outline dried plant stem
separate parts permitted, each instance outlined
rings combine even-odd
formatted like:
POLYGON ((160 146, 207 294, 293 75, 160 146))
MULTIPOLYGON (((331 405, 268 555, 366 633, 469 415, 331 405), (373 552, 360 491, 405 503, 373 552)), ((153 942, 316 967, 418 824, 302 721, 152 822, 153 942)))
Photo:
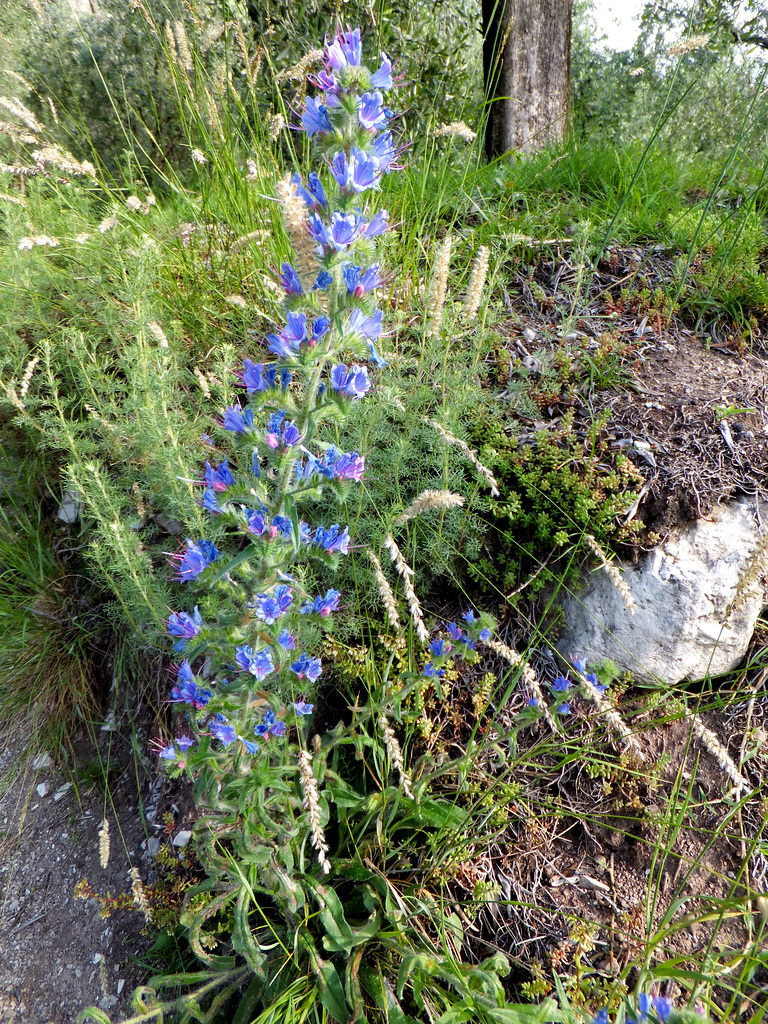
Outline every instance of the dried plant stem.
POLYGON ((394 520, 394 524, 402 524, 433 509, 446 509, 463 505, 464 499, 462 495, 445 490, 436 490, 426 489, 394 520))
POLYGON ((439 336, 442 324, 444 304, 447 291, 447 285, 452 242, 452 238, 449 234, 443 242, 437 252, 434 272, 427 299, 426 311, 429 324, 426 334, 427 338, 435 338, 439 336))
POLYGON ((307 209, 290 177, 286 175, 276 186, 277 197, 283 208, 283 213, 287 231, 292 245, 296 253, 297 273, 303 284, 308 284, 317 272, 317 262, 312 241, 307 231, 307 209))
POLYGON ((467 320, 473 320, 478 312, 487 275, 489 260, 489 249, 485 246, 481 246, 474 260, 469 284, 467 290, 462 316, 467 320))
POLYGON ((138 868, 132 867, 129 872, 132 884, 132 891, 135 905, 143 912, 146 923, 150 924, 152 920, 151 909, 145 888, 138 868))
POLYGON ((694 734, 701 744, 715 759, 733 783, 731 794, 737 799, 741 796, 751 791, 752 787, 749 782, 740 772, 737 766, 726 749, 715 734, 700 722, 698 715, 694 714, 691 720, 694 734))
POLYGON ((110 837, 109 822, 105 815, 103 819, 102 827, 99 831, 99 858, 100 864, 103 869, 107 869, 110 853, 110 837))
POLYGON ((319 795, 312 767, 312 757, 308 751, 299 750, 298 757, 304 794, 303 804, 309 817, 312 844, 316 851, 321 868, 326 875, 331 871, 331 865, 327 855, 329 848, 320 819, 319 795))
POLYGON ((376 579, 380 595, 390 623, 396 631, 400 631, 401 627, 396 599, 387 579, 384 575, 379 561, 377 557, 370 549, 366 549, 369 558, 373 565, 376 579))
POLYGON ((636 606, 633 596, 627 584, 614 564, 608 560, 601 546, 591 534, 585 534, 584 538, 587 544, 600 561, 601 567, 620 595, 628 611, 633 615, 635 614, 636 606))
POLYGON ((388 535, 385 542, 385 546, 390 553, 391 558, 397 570, 403 581, 403 587, 418 639, 425 644, 429 641, 429 634, 424 623, 422 610, 416 594, 411 582, 414 572, 406 563, 400 550, 392 537, 388 535))
POLYGON ((414 799, 410 777, 405 768, 403 755, 399 742, 386 717, 383 713, 379 719, 379 726, 384 740, 385 746, 392 762, 397 770, 403 792, 410 798, 414 799))
POLYGON ((498 485, 490 470, 480 462, 475 452, 462 440, 454 435, 441 425, 437 420, 427 418, 423 421, 436 430, 445 442, 458 447, 486 481, 493 497, 499 497, 498 485))
POLYGON ((480 641, 487 648, 497 654, 516 668, 522 667, 522 676, 524 683, 541 709, 544 717, 550 727, 556 734, 559 730, 557 724, 546 702, 543 690, 532 666, 519 654, 501 641, 489 639, 480 641))
POLYGON ((593 701, 602 717, 606 720, 625 748, 631 748, 642 762, 646 759, 636 739, 620 716, 608 703, 589 679, 585 675, 574 670, 574 674, 579 678, 586 696, 593 701))
POLYGON ((748 557, 740 574, 735 589, 733 598, 726 610, 723 624, 727 625, 730 616, 740 610, 753 593, 753 589, 760 584, 768 562, 768 532, 760 538, 748 557))

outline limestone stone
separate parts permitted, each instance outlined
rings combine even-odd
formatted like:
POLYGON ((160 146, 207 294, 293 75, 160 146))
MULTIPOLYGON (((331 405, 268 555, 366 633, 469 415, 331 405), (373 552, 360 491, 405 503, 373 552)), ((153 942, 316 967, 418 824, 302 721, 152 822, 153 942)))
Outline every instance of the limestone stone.
POLYGON ((662 543, 646 555, 636 567, 619 567, 637 605, 633 615, 604 571, 597 569, 580 593, 565 600, 565 628, 556 646, 566 656, 610 659, 641 681, 662 680, 672 683, 720 675, 732 670, 745 655, 757 619, 767 603, 761 572, 740 607, 725 622, 727 610, 749 558, 762 536, 759 523, 768 521, 768 507, 757 507, 754 499, 745 499, 717 507, 709 516, 673 530, 662 543))

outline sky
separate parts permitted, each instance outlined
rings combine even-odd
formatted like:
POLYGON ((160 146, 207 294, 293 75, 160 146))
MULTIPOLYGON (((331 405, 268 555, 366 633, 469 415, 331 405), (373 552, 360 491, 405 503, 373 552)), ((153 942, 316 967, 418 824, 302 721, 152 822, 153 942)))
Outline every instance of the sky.
POLYGON ((606 33, 607 39, 604 44, 608 49, 619 50, 629 49, 633 44, 637 36, 639 27, 639 17, 645 5, 645 0, 593 0, 594 10, 594 17, 600 33, 606 33))

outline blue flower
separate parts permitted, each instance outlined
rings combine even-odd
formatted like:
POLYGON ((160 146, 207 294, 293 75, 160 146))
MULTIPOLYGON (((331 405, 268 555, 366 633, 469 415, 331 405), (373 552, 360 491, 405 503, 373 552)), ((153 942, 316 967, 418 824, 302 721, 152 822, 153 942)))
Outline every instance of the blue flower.
POLYGON ((303 702, 295 702, 293 705, 294 710, 297 715, 307 715, 312 714, 315 705, 303 702))
POLYGON ((236 375, 249 393, 262 392, 276 388, 277 367, 273 364, 253 363, 251 359, 245 358, 242 371, 236 371, 236 375))
POLYGON ((184 767, 184 762, 179 754, 184 754, 196 741, 188 736, 182 736, 176 738, 173 743, 163 746, 162 741, 152 741, 160 758, 170 760, 177 760, 180 767, 184 767))
POLYGON ((306 102, 306 109, 302 117, 302 125, 309 137, 317 133, 321 134, 332 133, 332 127, 326 106, 322 104, 318 104, 312 97, 307 97, 306 102))
POLYGON ((391 133, 387 131, 378 136, 371 145, 370 152, 375 158, 382 172, 388 172, 394 160, 395 152, 391 133))
POLYGON ((303 289, 300 278, 291 264, 284 261, 281 265, 282 276, 281 277, 281 283, 284 289, 290 294, 303 294, 303 289))
POLYGON ((228 431, 239 434, 244 434, 253 427, 254 419, 253 411, 249 408, 242 411, 239 406, 232 407, 228 406, 224 413, 222 425, 228 431))
POLYGON ((534 708, 539 707, 539 700, 536 698, 528 698, 526 702, 527 706, 534 708))
POLYGON ((270 735, 279 736, 284 736, 286 729, 284 723, 277 721, 274 712, 270 710, 266 712, 261 723, 254 728, 255 735, 267 739, 270 735))
POLYGON ((469 609, 462 617, 469 627, 474 625, 476 620, 474 613, 472 609, 469 609))
POLYGON ((451 648, 451 644, 446 644, 442 638, 440 638, 432 641, 429 647, 431 653, 437 657, 440 657, 450 652, 451 648))
POLYGON ((321 270, 317 275, 314 287, 314 290, 325 290, 332 284, 333 280, 332 276, 326 270, 321 270))
POLYGON ((267 530, 267 523, 266 510, 263 508, 259 510, 255 510, 245 509, 247 519, 246 526, 248 532, 260 537, 265 534, 267 530))
POLYGON ((480 630, 478 635, 479 639, 484 642, 488 641, 491 638, 492 632, 490 628, 484 628, 480 630))
POLYGON ((248 672, 261 681, 275 669, 269 648, 264 648, 254 653, 249 645, 242 645, 235 650, 235 661, 241 669, 248 672))
POLYGON ((446 627, 447 631, 453 640, 458 641, 464 641, 464 632, 455 622, 451 622, 446 627))
POLYGON ((269 530, 270 537, 275 538, 279 532, 285 539, 290 539, 293 529, 293 525, 290 519, 279 515, 275 515, 272 520, 269 530))
POLYGON ((218 714, 215 719, 209 723, 209 731, 213 737, 219 739, 226 747, 237 739, 236 732, 233 726, 229 724, 227 718, 222 714, 218 714))
POLYGON ((423 676, 430 678, 438 677, 442 678, 445 673, 443 669, 437 669, 434 662, 430 661, 423 669, 423 676))
POLYGON ((331 372, 330 381, 332 389, 348 398, 355 400, 362 398, 370 389, 371 383, 368 377, 367 368, 355 364, 349 368, 344 363, 336 365, 331 372))
POLYGON ((253 755, 259 752, 260 748, 257 743, 246 740, 241 737, 237 737, 242 740, 246 749, 247 753, 253 755))
POLYGON ((385 129, 390 112, 382 106, 383 98, 381 92, 376 91, 372 93, 364 93, 358 100, 358 117, 361 125, 365 128, 371 130, 385 129))
POLYGON ((603 684, 599 683, 597 676, 593 673, 584 674, 586 679, 598 693, 602 695, 608 690, 608 686, 603 684))
POLYGON ((293 594, 285 584, 279 584, 271 594, 262 594, 256 595, 257 606, 256 611, 256 616, 268 624, 272 624, 286 612, 293 602, 293 594))
POLYGON ((344 214, 336 210, 331 216, 329 241, 336 250, 343 250, 355 242, 361 233, 361 229, 365 224, 363 217, 357 213, 344 214))
POLYGON ((333 589, 329 589, 324 597, 320 596, 304 605, 299 611, 303 614, 315 613, 322 617, 326 617, 339 608, 340 592, 333 589))
POLYGON ((346 264, 343 269, 342 274, 348 293, 358 299, 365 293, 381 285, 381 279, 379 275, 379 264, 373 264, 364 271, 360 267, 350 264, 346 264))
POLYGON ((195 578, 220 557, 220 553, 213 543, 206 540, 196 541, 186 538, 186 552, 170 556, 178 562, 177 577, 181 582, 188 582, 195 578))
POLYGON ((226 459, 214 468, 209 461, 205 463, 206 468, 203 482, 209 487, 218 492, 222 492, 226 490, 235 483, 228 466, 228 460, 226 459))
POLYGON ((380 336, 382 327, 382 310, 376 310, 373 314, 369 316, 360 308, 354 308, 350 316, 347 325, 347 330, 353 332, 357 333, 372 341, 376 339, 380 336))
POLYGON ((362 46, 360 29, 358 28, 352 31, 339 33, 330 45, 326 39, 325 50, 325 58, 329 67, 335 70, 340 70, 347 67, 359 67, 361 62, 362 46))
POLYGON ((561 675, 556 678, 550 687, 553 692, 564 693, 570 689, 571 683, 567 677, 561 675))
POLYGON ((196 605, 192 616, 185 612, 172 613, 167 620, 167 630, 169 635, 180 638, 173 648, 174 651, 181 651, 185 649, 188 641, 198 635, 203 626, 202 618, 196 605))
POLYGON ((306 676, 310 681, 315 682, 319 677, 322 671, 320 659, 311 659, 306 652, 301 655, 297 661, 291 664, 291 669, 300 680, 306 676))
POLYGON ((326 529, 322 527, 317 527, 312 538, 312 544, 319 547, 330 553, 338 552, 345 555, 349 553, 349 544, 350 540, 347 526, 342 529, 337 523, 326 529))
POLYGON ((261 478, 261 472, 259 455, 257 449, 254 449, 252 459, 252 472, 257 478, 261 478))
POLYGON ((296 646, 295 637, 287 630, 282 630, 278 637, 278 643, 287 650, 294 650, 296 646))
POLYGON ((374 237, 384 233, 388 227, 388 219, 389 215, 387 211, 378 211, 367 225, 360 232, 368 238, 374 237))
POLYGON ((392 66, 391 62, 384 53, 380 53, 381 63, 379 68, 371 77, 370 81, 372 86, 376 89, 387 90, 392 88, 393 83, 391 74, 392 66))
POLYGON ((564 714, 562 715, 567 715, 571 714, 571 706, 569 702, 565 702, 560 704, 557 709, 559 713, 564 714))
POLYGON ((593 1019, 592 1024, 608 1024, 608 1018, 607 1009, 603 1007, 599 1012, 593 1019))

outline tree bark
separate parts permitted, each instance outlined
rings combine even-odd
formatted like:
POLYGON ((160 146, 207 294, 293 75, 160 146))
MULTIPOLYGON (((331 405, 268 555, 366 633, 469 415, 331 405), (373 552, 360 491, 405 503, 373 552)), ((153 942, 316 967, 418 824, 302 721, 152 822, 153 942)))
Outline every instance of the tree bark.
POLYGON ((483 60, 486 97, 491 100, 485 138, 486 152, 490 159, 510 151, 531 152, 563 139, 568 127, 570 104, 570 51, 573 0, 482 0, 484 40, 483 60))

